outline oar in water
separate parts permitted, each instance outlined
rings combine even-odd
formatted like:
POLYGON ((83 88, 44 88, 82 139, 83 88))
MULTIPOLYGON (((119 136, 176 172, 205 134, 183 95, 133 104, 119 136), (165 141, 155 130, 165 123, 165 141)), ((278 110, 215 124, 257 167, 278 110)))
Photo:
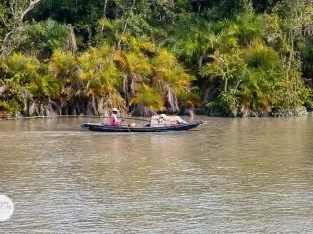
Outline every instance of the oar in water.
POLYGON ((125 119, 125 118, 124 116, 121 122, 125 122, 126 124, 127 130, 128 128, 129 134, 131 132, 129 128, 129 126, 125 119))

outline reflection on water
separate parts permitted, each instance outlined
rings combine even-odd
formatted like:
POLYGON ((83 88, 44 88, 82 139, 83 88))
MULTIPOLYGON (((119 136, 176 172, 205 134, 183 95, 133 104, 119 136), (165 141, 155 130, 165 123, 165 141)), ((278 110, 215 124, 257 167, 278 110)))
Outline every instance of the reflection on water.
POLYGON ((286 119, 223 119, 213 118, 207 119, 208 124, 194 131, 175 133, 114 134, 94 133, 79 129, 79 123, 96 120, 84 119, 55 119, 4 121, 0 122, 0 192, 9 196, 15 202, 15 212, 10 221, 0 223, 0 233, 191 233, 313 233, 313 177, 313 117, 286 119))

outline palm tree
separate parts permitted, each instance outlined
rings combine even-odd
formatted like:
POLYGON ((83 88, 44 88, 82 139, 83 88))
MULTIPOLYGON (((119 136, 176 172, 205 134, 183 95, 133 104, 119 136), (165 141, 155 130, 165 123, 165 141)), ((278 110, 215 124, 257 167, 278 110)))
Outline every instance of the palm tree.
POLYGON ((6 71, 5 76, 10 87, 10 95, 15 101, 19 103, 25 115, 47 115, 59 107, 50 98, 55 98, 59 92, 59 81, 53 77, 48 75, 46 63, 41 63, 35 58, 31 56, 26 56, 19 54, 14 54, 3 60, 2 66, 6 71))
POLYGON ((171 108, 174 111, 178 111, 179 107, 177 97, 177 93, 182 91, 189 92, 190 82, 192 81, 193 77, 186 73, 186 72, 182 65, 180 65, 176 59, 173 54, 162 48, 158 53, 159 54, 152 59, 153 76, 152 81, 152 85, 160 90, 163 97, 165 101, 167 107, 171 108))
POLYGON ((246 65, 243 60, 242 57, 242 51, 240 50, 233 50, 231 53, 223 54, 218 51, 216 51, 214 55, 210 56, 213 60, 213 62, 207 64, 201 68, 199 74, 203 77, 217 78, 223 80, 224 82, 224 92, 227 92, 229 84, 229 81, 233 81, 238 82, 240 79, 241 74, 243 73, 246 67, 246 65))
POLYGON ((196 63, 199 70, 207 59, 207 56, 214 53, 216 49, 220 50, 225 52, 234 47, 238 44, 236 35, 238 32, 238 28, 229 20, 223 20, 216 23, 208 23, 205 21, 199 21, 201 22, 187 24, 175 31, 174 37, 171 41, 170 45, 175 54, 184 59, 190 63, 196 63))
POLYGON ((19 49, 25 52, 29 52, 37 57, 42 58, 49 58, 55 49, 64 49, 67 45, 67 40, 69 37, 69 29, 65 25, 59 24, 55 21, 48 19, 50 20, 29 25, 24 29, 24 40, 19 49))
POLYGON ((141 84, 135 96, 131 101, 131 104, 134 104, 138 105, 140 114, 144 116, 149 116, 159 110, 163 110, 164 106, 164 104, 161 96, 157 89, 154 89, 145 84, 141 84))
POLYGON ((80 97, 84 97, 84 85, 79 76, 81 72, 81 68, 78 65, 77 59, 71 52, 67 51, 59 50, 55 50, 50 60, 49 65, 49 73, 60 81, 61 87, 60 100, 63 114, 72 114, 76 115, 82 112, 80 102, 80 97))
POLYGON ((91 96, 91 102, 93 109, 93 114, 103 114, 104 109, 111 108, 114 106, 123 109, 125 106, 124 100, 121 97, 118 91, 118 87, 121 83, 121 74, 116 67, 112 60, 110 47, 108 45, 104 45, 99 48, 91 48, 86 52, 79 56, 78 59, 79 65, 81 69, 80 77, 85 84, 88 96, 91 96), (106 97, 106 103, 103 102, 106 97))
POLYGON ((244 71, 242 81, 240 84, 240 86, 242 102, 249 106, 252 109, 256 110, 260 109, 267 110, 273 103, 275 98, 273 95, 273 88, 277 82, 282 79, 283 76, 282 63, 278 53, 271 48, 261 43, 255 43, 254 45, 249 47, 245 50, 243 54, 243 58, 247 66, 246 70, 244 71))
POLYGON ((252 43, 258 42, 262 41, 265 35, 265 19, 263 15, 258 15, 256 14, 251 11, 248 11, 243 13, 236 16, 235 21, 234 21, 238 29, 238 33, 237 35, 241 44, 245 45, 249 45, 252 43))
POLYGON ((31 102, 27 104, 27 115, 31 116, 36 115, 46 115, 48 116, 57 114, 60 115, 61 113, 61 109, 58 103, 52 99, 58 98, 60 91, 60 85, 58 80, 50 75, 46 75, 40 74, 31 81, 26 87, 26 89, 29 93, 31 102))
POLYGON ((126 51, 116 51, 113 55, 113 60, 117 65, 120 70, 124 73, 123 86, 123 91, 125 98, 127 107, 130 105, 130 101, 134 96, 135 93, 138 88, 138 84, 146 82, 148 77, 151 73, 151 69, 149 61, 147 57, 142 52, 126 51))

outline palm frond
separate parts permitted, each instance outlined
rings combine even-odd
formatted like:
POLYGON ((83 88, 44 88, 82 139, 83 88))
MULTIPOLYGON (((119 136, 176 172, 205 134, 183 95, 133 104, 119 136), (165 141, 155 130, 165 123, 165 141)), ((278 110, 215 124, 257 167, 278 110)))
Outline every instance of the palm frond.
POLYGON ((132 104, 135 104, 143 106, 148 108, 152 110, 162 110, 164 107, 163 101, 158 91, 144 84, 142 84, 135 96, 131 101, 132 104))

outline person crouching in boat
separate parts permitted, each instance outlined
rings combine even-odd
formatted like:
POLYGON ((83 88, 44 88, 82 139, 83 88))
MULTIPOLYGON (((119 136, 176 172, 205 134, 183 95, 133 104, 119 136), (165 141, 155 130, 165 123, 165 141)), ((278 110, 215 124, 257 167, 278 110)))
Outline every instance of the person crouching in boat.
POLYGON ((168 116, 164 114, 161 114, 159 117, 159 122, 169 121, 170 123, 181 124, 188 124, 188 123, 178 116, 168 116))
POLYGON ((119 121, 117 117, 117 115, 119 111, 117 108, 113 108, 112 111, 112 113, 109 120, 109 125, 112 126, 116 126, 121 125, 121 122, 123 121, 119 121))

